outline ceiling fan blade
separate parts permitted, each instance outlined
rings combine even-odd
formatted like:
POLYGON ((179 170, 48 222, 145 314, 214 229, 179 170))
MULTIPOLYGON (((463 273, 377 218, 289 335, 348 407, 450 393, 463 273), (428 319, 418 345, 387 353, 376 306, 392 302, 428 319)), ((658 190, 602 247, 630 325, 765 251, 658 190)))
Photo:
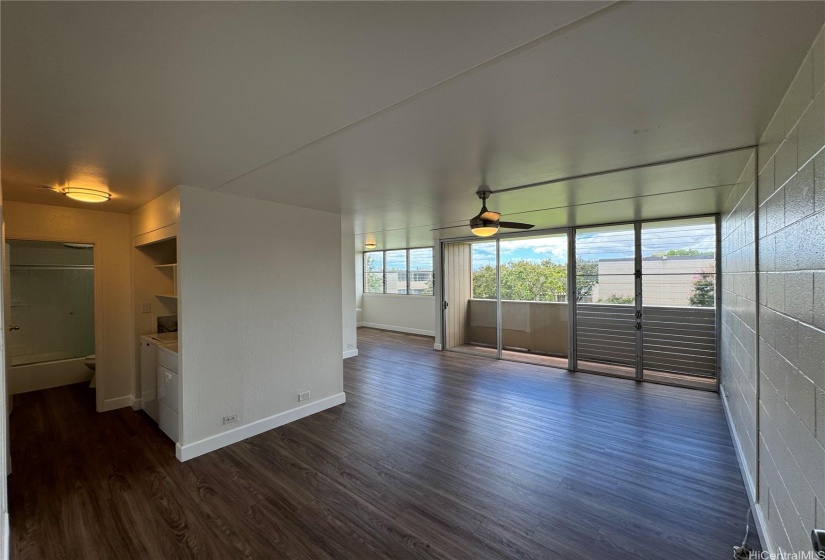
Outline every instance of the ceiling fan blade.
POLYGON ((501 228, 516 229, 522 229, 524 230, 533 228, 534 226, 533 224, 529 224, 516 222, 505 222, 503 221, 498 223, 501 228))
POLYGON ((498 221, 502 215, 500 213, 493 211, 486 210, 479 214, 478 217, 479 218, 486 221, 498 221))

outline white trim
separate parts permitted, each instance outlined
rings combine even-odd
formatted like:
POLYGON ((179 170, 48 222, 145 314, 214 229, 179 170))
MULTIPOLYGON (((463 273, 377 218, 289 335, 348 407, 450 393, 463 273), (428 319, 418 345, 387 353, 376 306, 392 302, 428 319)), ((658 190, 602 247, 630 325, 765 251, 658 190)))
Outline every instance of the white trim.
POLYGON ((366 325, 362 322, 357 322, 356 324, 356 328, 360 328, 361 327, 366 325))
POLYGON ((774 545, 772 540, 768 531, 768 527, 761 504, 758 503, 754 505, 753 512, 754 519, 757 526, 757 530, 760 538, 760 541, 765 550, 770 553, 775 558, 778 552, 774 545))
POLYGON ((433 302, 434 295, 412 294, 401 294, 383 293, 363 292, 362 295, 368 298, 374 297, 385 298, 393 298, 416 299, 425 299, 433 302))
POLYGON ((142 406, 142 402, 140 398, 131 397, 131 408, 136 411, 140 410, 142 406))
POLYGON ((2 532, 3 536, 2 547, 2 556, 3 560, 10 560, 10 519, 8 513, 4 513, 2 517, 3 517, 3 523, 2 532))
POLYGON ((438 343, 434 343, 433 348, 434 346, 434 350, 442 350, 442 344, 438 343))
POLYGON ((358 352, 357 348, 352 350, 348 350, 343 352, 343 359, 345 359, 358 356, 358 352))
POLYGON ((176 444, 176 456, 182 462, 219 449, 284 425, 346 402, 346 394, 342 392, 332 396, 274 415, 186 445, 176 444))
POLYGON ((133 398, 130 394, 125 396, 109 399, 104 400, 102 412, 114 410, 121 408, 133 406, 133 398))
POLYGON ((367 322, 363 322, 358 325, 365 327, 411 334, 414 334, 434 337, 435 333, 434 330, 417 329, 397 326, 372 323, 367 322))
MULTIPOLYGON (((765 550, 772 554, 777 554, 770 536, 761 503, 755 503, 754 498, 755 486, 748 470, 745 462, 740 440, 736 432, 727 400, 727 390, 721 382, 719 393, 722 402, 726 420, 733 443, 738 464, 745 483, 746 491, 751 506, 753 506, 753 514, 761 542, 765 550)), ((757 470, 761 467, 757 464, 757 470)))

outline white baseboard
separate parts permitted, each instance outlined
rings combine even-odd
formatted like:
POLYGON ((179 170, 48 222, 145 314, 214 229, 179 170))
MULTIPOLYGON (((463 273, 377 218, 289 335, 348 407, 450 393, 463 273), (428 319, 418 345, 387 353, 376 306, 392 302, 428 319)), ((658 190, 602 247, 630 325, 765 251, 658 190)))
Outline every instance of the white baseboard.
POLYGON ((438 343, 434 343, 433 348, 434 346, 434 350, 442 350, 442 345, 438 343))
POLYGON ((132 397, 131 400, 131 408, 136 411, 141 409, 141 399, 132 397))
POLYGON ((761 543, 765 551, 770 553, 773 557, 777 557, 777 550, 774 545, 768 529, 767 523, 765 519, 763 509, 761 503, 757 503, 753 509, 753 513, 761 543))
POLYGON ((10 560, 10 522, 8 513, 4 513, 2 517, 3 519, 3 524, 2 531, 3 537, 2 548, 3 560, 10 560))
POLYGON ((358 351, 359 350, 355 349, 354 350, 350 350, 346 351, 343 352, 343 359, 345 359, 358 356, 358 351))
POLYGON ((133 398, 130 394, 125 396, 109 399, 104 400, 103 410, 104 412, 126 407, 131 407, 133 404, 133 398))
POLYGON ((417 329, 390 325, 363 322, 358 325, 360 326, 384 330, 399 332, 409 334, 413 334, 434 337, 434 330, 417 329))
POLYGON ((725 387, 720 382, 719 391, 719 395, 722 402, 726 420, 733 443, 736 456, 745 485, 749 501, 753 509, 753 516, 757 526, 757 530, 764 550, 772 554, 777 554, 770 536, 761 503, 756 502, 756 498, 755 494, 756 490, 755 482, 750 475, 745 462, 740 440, 734 426, 732 417, 726 397, 728 393, 725 387))
POLYGON ((342 392, 337 394, 236 428, 183 446, 179 442, 176 446, 176 456, 182 462, 238 442, 270 430, 322 411, 346 403, 346 394, 342 392))

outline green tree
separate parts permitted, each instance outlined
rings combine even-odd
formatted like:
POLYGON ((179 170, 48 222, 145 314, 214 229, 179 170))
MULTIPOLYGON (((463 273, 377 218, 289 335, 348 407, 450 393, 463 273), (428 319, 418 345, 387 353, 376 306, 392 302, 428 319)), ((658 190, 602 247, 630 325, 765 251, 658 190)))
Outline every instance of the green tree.
POLYGON ((693 291, 689 299, 689 305, 696 307, 715 307, 715 285, 713 276, 709 273, 703 271, 693 283, 693 291))
POLYGON ((480 299, 496 299, 496 278, 495 267, 491 265, 485 265, 473 272, 472 281, 472 297, 480 299))
MULTIPOLYGON (((501 296, 503 300, 540 301, 557 301, 566 294, 567 274, 566 265, 553 263, 549 258, 537 263, 523 260, 513 261, 501 266, 500 278, 501 282, 501 296)), ((473 297, 481 299, 496 299, 496 278, 495 267, 491 265, 486 265, 481 267, 473 273, 473 297)))
POLYGON ((382 266, 381 268, 370 253, 366 253, 366 256, 364 266, 366 274, 364 292, 367 293, 383 293, 384 289, 383 282, 382 266))
POLYGON ((429 277, 426 283, 426 287, 422 290, 421 295, 434 295, 434 277, 433 273, 430 273, 429 277))
POLYGON ((624 304, 630 304, 635 303, 635 297, 631 296, 621 296, 614 294, 612 294, 606 298, 599 300, 599 303, 624 304))
POLYGON ((580 302, 585 298, 591 295, 594 286, 598 280, 598 262, 594 260, 587 260, 578 258, 576 262, 576 272, 577 276, 576 283, 576 301, 580 302))
POLYGON ((650 256, 656 257, 679 256, 688 256, 711 257, 715 256, 713 251, 703 251, 692 248, 682 248, 680 249, 671 249, 666 251, 662 251, 654 253, 650 256))

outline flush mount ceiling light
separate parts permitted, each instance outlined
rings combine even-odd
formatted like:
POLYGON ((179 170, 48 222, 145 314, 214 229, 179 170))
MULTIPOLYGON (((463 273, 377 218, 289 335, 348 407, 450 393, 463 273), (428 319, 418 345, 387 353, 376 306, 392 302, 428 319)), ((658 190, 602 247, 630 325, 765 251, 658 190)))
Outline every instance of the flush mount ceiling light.
POLYGON ((91 203, 100 203, 110 200, 111 194, 105 191, 87 188, 77 187, 66 187, 59 190, 61 193, 74 200, 91 203))
POLYGON ((367 249, 375 249, 377 246, 378 245, 374 242, 366 242, 364 246, 366 250, 367 249))

